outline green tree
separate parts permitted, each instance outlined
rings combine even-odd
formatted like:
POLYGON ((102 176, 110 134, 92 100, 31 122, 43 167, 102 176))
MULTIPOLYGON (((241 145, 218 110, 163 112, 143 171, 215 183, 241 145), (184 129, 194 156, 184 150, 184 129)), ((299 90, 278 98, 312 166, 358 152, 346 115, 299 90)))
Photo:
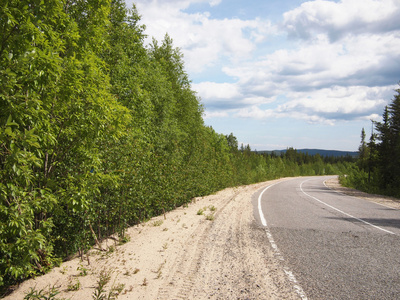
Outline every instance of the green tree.
POLYGON ((358 150, 359 155, 358 164, 360 168, 366 170, 367 168, 369 156, 369 150, 367 146, 365 130, 362 127, 361 136, 361 142, 359 147, 358 150))

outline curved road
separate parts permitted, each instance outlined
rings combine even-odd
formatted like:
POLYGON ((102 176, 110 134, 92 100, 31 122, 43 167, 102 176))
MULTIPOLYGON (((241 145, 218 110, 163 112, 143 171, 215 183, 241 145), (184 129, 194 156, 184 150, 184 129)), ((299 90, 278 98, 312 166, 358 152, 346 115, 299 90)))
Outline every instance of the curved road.
POLYGON ((400 211, 357 198, 341 194, 331 190, 325 186, 324 181, 332 177, 304 177, 286 180, 260 190, 255 196, 256 217, 265 227, 269 241, 275 249, 276 253, 282 260, 288 275, 302 298, 315 299, 400 299, 400 211))

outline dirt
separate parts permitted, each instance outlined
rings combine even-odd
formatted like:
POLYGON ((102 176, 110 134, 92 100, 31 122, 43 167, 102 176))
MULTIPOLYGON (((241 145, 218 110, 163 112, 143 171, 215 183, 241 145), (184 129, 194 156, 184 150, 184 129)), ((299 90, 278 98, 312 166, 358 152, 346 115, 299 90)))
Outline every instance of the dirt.
POLYGON ((380 195, 370 194, 354 189, 341 186, 337 177, 328 180, 325 182, 327 186, 331 189, 343 194, 359 198, 361 198, 368 201, 374 202, 387 207, 396 209, 400 209, 400 200, 392 197, 389 197, 380 195))
MULTIPOLYGON (((104 289, 107 296, 113 286, 119 288, 118 299, 300 299, 283 269, 282 262, 275 255, 264 230, 256 222, 253 215, 252 195, 263 187, 284 179, 235 188, 229 188, 207 197, 195 198, 187 207, 181 207, 162 216, 156 217, 145 223, 132 227, 127 230, 130 241, 122 245, 117 245, 115 240, 110 239, 102 244, 103 252, 95 248, 89 252, 88 259, 81 261, 79 257, 64 263, 47 274, 24 282, 10 295, 4 299, 23 299, 31 289, 48 291, 51 286, 60 291, 57 298, 74 299, 91 299, 96 292, 101 274, 110 275, 110 280, 104 289)), ((354 196, 367 196, 339 187, 337 180, 328 180, 328 186, 342 193, 355 193, 354 196)), ((384 205, 389 205, 389 200, 383 199, 384 205)))
POLYGON ((226 189, 210 196, 193 199, 191 203, 185 207, 181 207, 162 216, 156 217, 145 223, 132 227, 127 230, 130 241, 122 245, 116 245, 115 241, 110 239, 102 244, 102 248, 108 251, 100 251, 95 248, 89 252, 89 264, 87 259, 81 261, 79 257, 66 262, 45 275, 24 282, 10 295, 4 299, 23 299, 32 288, 47 291, 53 286, 60 291, 57 298, 76 299, 91 299, 96 290, 101 273, 110 275, 110 280, 105 289, 107 295, 112 286, 120 287, 119 299, 299 299, 269 244, 264 229, 257 225, 253 217, 252 196, 257 190, 276 181, 271 181, 252 185, 226 189), (77 290, 71 290, 74 285, 77 290))

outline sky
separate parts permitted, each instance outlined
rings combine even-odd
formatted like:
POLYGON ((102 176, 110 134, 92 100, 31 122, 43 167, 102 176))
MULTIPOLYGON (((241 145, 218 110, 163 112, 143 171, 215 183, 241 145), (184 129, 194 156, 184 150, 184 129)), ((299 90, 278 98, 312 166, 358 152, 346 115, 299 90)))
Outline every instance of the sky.
POLYGON ((400 81, 400 0, 319 0, 313 1, 287 0, 126 0, 129 9, 134 2, 142 18, 140 22, 146 26, 147 44, 153 37, 162 42, 166 33, 172 38, 175 47, 179 47, 184 57, 185 69, 192 81, 192 88, 201 99, 204 110, 204 123, 219 133, 236 135, 239 144, 249 144, 252 150, 278 150, 292 147, 296 149, 311 148, 350 151, 357 151, 360 142, 361 129, 365 128, 368 139, 372 129, 371 120, 380 121, 385 106, 391 102, 400 81))

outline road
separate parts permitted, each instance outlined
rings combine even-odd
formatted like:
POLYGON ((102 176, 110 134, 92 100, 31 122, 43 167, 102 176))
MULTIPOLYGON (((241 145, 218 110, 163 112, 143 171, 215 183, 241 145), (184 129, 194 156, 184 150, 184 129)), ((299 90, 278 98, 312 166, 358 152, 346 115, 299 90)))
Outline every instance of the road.
POLYGON ((302 298, 315 299, 400 299, 400 211, 361 199, 340 194, 327 188, 323 182, 330 177, 305 177, 286 180, 259 190, 254 199, 256 219, 265 226, 267 233, 266 243, 271 243, 277 255, 282 259, 287 273, 302 298))

